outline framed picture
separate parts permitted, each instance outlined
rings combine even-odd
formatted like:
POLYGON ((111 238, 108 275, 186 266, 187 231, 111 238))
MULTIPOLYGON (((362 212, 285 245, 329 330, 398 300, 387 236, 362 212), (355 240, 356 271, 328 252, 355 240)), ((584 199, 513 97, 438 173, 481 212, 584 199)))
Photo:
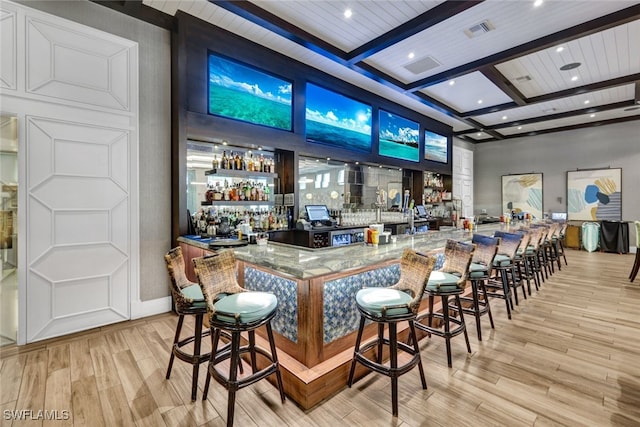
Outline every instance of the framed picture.
POLYGON ((621 191, 621 168, 609 168, 605 169, 598 169, 567 171, 567 206, 568 220, 581 220, 585 221, 604 220, 621 220, 622 214, 621 191))
POLYGON ((543 219, 543 177, 542 173, 530 173, 528 174, 514 174, 502 176, 502 206, 503 212, 510 212, 515 211, 516 214, 524 213, 528 213, 535 219, 543 219))

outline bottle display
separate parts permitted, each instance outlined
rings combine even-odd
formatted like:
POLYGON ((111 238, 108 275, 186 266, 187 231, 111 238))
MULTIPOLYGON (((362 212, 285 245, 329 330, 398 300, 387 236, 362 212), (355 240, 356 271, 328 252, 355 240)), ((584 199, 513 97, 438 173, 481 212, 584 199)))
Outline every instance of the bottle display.
POLYGON ((275 173, 275 163, 273 158, 266 157, 262 154, 255 157, 253 153, 246 152, 242 154, 236 151, 230 151, 228 155, 226 150, 222 153, 222 158, 218 161, 217 156, 214 155, 214 158, 212 162, 212 169, 216 170, 220 169, 227 170, 235 170, 252 172, 271 173, 275 173))
POLYGON ((253 232, 262 232, 280 230, 291 228, 287 209, 283 207, 268 208, 246 210, 226 207, 217 208, 213 206, 200 209, 194 216, 193 220, 195 228, 200 234, 207 234, 211 236, 228 236, 234 234, 241 224, 248 224, 253 232))

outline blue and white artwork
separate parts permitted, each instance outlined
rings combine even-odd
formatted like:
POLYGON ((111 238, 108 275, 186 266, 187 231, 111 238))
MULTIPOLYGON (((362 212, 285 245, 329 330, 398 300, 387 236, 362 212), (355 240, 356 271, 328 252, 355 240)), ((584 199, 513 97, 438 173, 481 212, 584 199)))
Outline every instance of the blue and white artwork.
POLYGON ((420 160, 419 145, 419 123, 407 119, 385 111, 380 110, 379 115, 379 155, 417 162, 420 160))
POLYGON ((435 133, 436 132, 426 131, 425 136, 424 159, 443 163, 447 163, 448 159, 448 148, 447 144, 448 140, 446 136, 435 133))

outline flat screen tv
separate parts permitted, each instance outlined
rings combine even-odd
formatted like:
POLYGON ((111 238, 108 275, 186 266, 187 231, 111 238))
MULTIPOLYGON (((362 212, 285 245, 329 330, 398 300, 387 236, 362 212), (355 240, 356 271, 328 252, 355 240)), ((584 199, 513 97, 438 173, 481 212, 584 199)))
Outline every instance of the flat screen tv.
POLYGON ((310 83, 306 84, 306 111, 305 115, 306 131, 306 138, 308 142, 325 144, 356 151, 371 152, 371 134, 372 110, 371 106, 353 99, 310 83))
POLYGON ((253 67, 246 65, 213 53, 209 53, 208 62, 208 112, 212 114, 279 129, 292 131, 292 83, 284 79, 277 77, 253 67))
POLYGON ((426 131, 425 134, 424 159, 444 163, 448 163, 448 144, 447 146, 448 139, 447 137, 430 131, 426 131))
POLYGON ((384 156, 417 162, 420 160, 419 145, 419 123, 407 119, 385 111, 380 109, 379 116, 379 154, 384 156))

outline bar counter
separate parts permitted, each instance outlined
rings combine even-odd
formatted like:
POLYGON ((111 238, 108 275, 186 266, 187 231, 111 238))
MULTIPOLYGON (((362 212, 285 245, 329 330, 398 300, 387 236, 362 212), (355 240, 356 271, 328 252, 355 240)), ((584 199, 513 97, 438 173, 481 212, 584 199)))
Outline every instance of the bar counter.
MULTIPOLYGON (((355 304, 355 293, 365 286, 387 287, 396 283, 400 276, 399 260, 405 248, 410 248, 419 252, 436 256, 436 269, 444 262, 443 248, 447 239, 470 241, 472 233, 453 228, 410 235, 397 236, 396 242, 377 246, 357 244, 332 248, 313 249, 270 242, 266 245, 250 245, 233 248, 238 260, 238 282, 247 289, 275 293, 279 302, 278 314, 272 322, 287 395, 306 410, 345 387, 360 317, 355 304)), ((195 282, 191 258, 212 253, 208 241, 195 236, 182 236, 178 240, 183 250, 188 277, 195 282)), ((481 234, 490 234, 501 228, 500 224, 485 224, 475 231, 481 234)), ((369 325, 365 331, 365 340, 376 335, 375 325, 369 325)))

